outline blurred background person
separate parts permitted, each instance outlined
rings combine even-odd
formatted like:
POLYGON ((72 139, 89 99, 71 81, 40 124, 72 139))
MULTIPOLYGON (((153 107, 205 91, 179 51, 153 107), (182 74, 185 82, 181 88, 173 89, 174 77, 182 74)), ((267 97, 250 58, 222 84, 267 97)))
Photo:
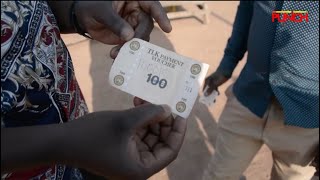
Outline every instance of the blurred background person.
MULTIPOLYGON (((216 71, 206 79, 205 84, 210 87, 205 93, 210 94, 231 77, 233 71, 246 52, 248 52, 247 62, 236 82, 225 91, 228 98, 226 105, 218 123, 218 134, 215 152, 203 176, 203 180, 234 180, 239 179, 263 144, 265 144, 272 150, 273 164, 271 179, 276 180, 310 180, 316 170, 309 165, 314 159, 319 141, 319 7, 319 1, 240 1, 234 24, 232 34, 228 41, 222 61, 216 71), (272 23, 272 12, 281 10, 298 11, 307 11, 308 19, 302 19, 302 22, 287 21, 282 23, 276 21, 272 23)), ((285 14, 281 14, 280 18, 284 18, 285 14)))

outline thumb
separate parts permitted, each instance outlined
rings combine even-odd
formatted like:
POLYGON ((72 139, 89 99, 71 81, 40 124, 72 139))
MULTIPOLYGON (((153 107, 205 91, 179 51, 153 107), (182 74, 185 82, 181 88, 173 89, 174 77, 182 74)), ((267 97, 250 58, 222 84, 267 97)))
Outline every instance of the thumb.
POLYGON ((214 78, 210 76, 210 77, 207 78, 206 81, 205 85, 207 85, 203 88, 208 87, 205 93, 204 91, 204 95, 207 96, 208 96, 214 91, 212 90, 217 90, 217 86, 214 78))
POLYGON ((122 40, 124 41, 128 41, 133 38, 135 33, 133 29, 128 22, 127 22, 122 18, 113 10, 111 10, 111 12, 109 16, 103 16, 99 17, 99 20, 105 25, 116 35, 122 40))
POLYGON ((111 49, 110 52, 110 56, 112 59, 116 59, 117 56, 120 50, 123 45, 123 44, 116 46, 111 49))
POLYGON ((133 102, 133 103, 135 107, 138 106, 142 105, 146 103, 150 103, 138 97, 134 97, 133 102))
POLYGON ((209 96, 214 90, 217 90, 217 86, 213 84, 210 84, 208 87, 207 91, 205 92, 205 96, 209 96))
POLYGON ((136 129, 137 128, 145 127, 148 125, 164 121, 169 117, 171 116, 171 110, 169 106, 167 105, 155 105, 150 103, 146 103, 146 104, 141 105, 134 108, 130 109, 127 115, 129 116, 128 121, 129 127, 136 129))

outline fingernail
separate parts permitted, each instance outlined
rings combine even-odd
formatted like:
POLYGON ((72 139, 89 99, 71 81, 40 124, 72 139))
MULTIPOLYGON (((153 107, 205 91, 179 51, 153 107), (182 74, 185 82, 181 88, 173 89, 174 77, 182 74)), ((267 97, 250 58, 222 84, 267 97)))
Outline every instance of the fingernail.
POLYGON ((112 58, 116 58, 119 52, 119 50, 117 48, 116 50, 112 50, 111 54, 110 54, 112 58))
POLYGON ((169 24, 168 28, 168 32, 169 34, 172 30, 173 29, 171 24, 169 24))
POLYGON ((134 32, 131 30, 127 28, 126 28, 122 30, 121 35, 121 39, 125 41, 129 41, 134 36, 134 32))
POLYGON ((171 110, 170 106, 169 106, 165 104, 163 105, 161 105, 165 112, 171 112, 171 110))

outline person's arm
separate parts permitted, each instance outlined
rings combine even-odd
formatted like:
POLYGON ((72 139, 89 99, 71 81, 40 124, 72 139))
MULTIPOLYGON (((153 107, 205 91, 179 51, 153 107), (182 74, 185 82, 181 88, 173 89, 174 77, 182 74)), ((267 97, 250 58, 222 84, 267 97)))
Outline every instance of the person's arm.
POLYGON ((1 128, 1 173, 5 173, 15 171, 22 169, 31 168, 44 165, 48 165, 58 163, 62 161, 62 154, 61 150, 69 150, 68 143, 63 143, 69 141, 68 137, 64 136, 64 127, 60 124, 54 124, 56 125, 33 126, 28 127, 6 128, 1 128))
POLYGON ((238 63, 243 57, 247 49, 247 42, 251 20, 253 12, 253 3, 255 2, 249 1, 240 1, 233 26, 233 29, 231 37, 228 40, 226 47, 224 51, 224 55, 216 71, 206 78, 204 83, 203 90, 205 90, 207 86, 209 88, 203 93, 207 96, 211 94, 214 89, 218 91, 218 87, 225 83, 231 77, 234 70, 238 63))
POLYGON ((73 121, 63 124, 32 126, 33 127, 1 128, 1 172, 2 174, 44 165, 62 164, 85 169, 95 174, 114 179, 146 179, 165 167, 176 158, 181 147, 183 141, 186 128, 186 120, 180 117, 172 119, 170 108, 167 106, 163 106, 150 104, 135 103, 137 107, 123 111, 104 111, 91 113, 73 121), (157 133, 150 130, 149 125, 158 126, 157 133), (169 128, 169 131, 162 131, 169 128))
POLYGON ((223 58, 218 68, 217 67, 217 72, 221 73, 222 74, 227 78, 231 77, 234 70, 238 63, 243 57, 244 55, 247 50, 247 43, 252 16, 253 14, 253 6, 254 2, 248 1, 240 1, 233 26, 233 29, 231 37, 229 38, 225 49, 223 58))
POLYGON ((76 30, 75 30, 71 21, 70 14, 71 6, 73 2, 74 1, 47 1, 47 2, 56 18, 61 33, 76 33, 76 30))

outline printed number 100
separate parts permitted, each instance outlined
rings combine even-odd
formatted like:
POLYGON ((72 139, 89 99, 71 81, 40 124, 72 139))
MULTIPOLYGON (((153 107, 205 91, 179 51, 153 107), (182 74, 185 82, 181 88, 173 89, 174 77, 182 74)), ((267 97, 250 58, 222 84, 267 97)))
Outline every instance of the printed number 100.
POLYGON ((159 87, 163 89, 164 88, 167 86, 167 80, 165 79, 161 79, 157 76, 156 75, 148 74, 148 77, 147 82, 152 84, 153 85, 159 85, 159 87))

